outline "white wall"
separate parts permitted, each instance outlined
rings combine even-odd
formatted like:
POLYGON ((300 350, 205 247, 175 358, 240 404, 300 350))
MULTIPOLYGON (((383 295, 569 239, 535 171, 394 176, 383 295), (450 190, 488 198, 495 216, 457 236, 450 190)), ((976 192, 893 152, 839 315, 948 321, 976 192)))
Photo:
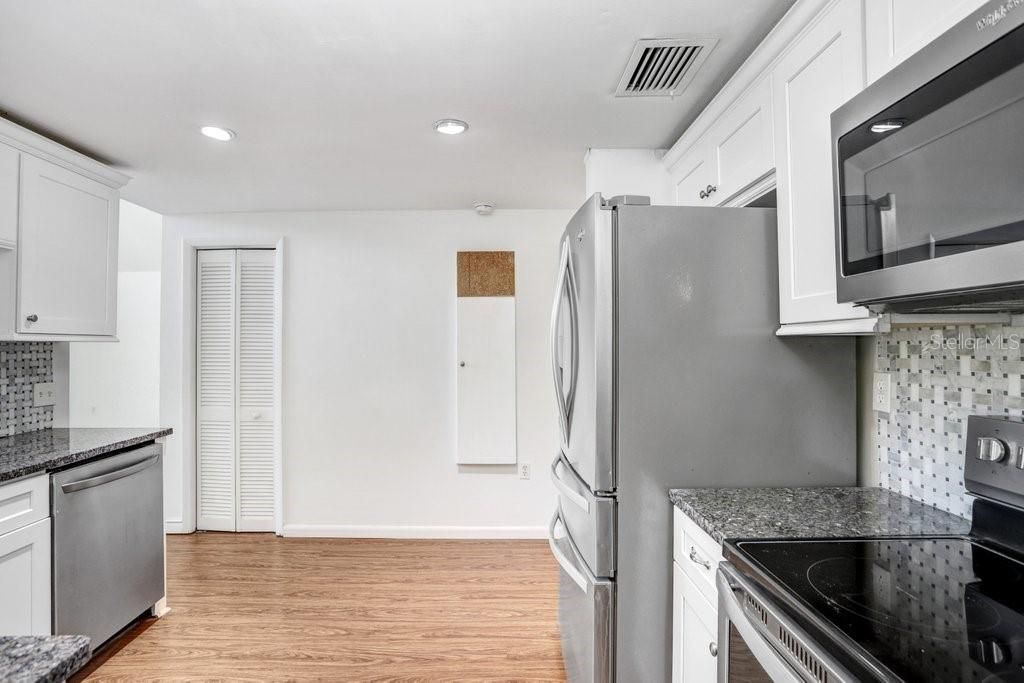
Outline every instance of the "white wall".
POLYGON ((74 427, 159 427, 160 309, 160 266, 162 242, 162 215, 122 200, 120 207, 118 281, 118 343, 98 343, 76 342, 69 344, 69 384, 68 425, 74 427))
POLYGON ((164 234, 162 316, 161 421, 177 430, 167 443, 167 460, 181 479, 167 478, 168 530, 188 530, 195 522, 190 486, 182 486, 192 467, 183 455, 183 361, 193 336, 183 333, 182 278, 191 240, 219 246, 272 244, 284 236, 283 427, 284 524, 286 534, 388 536, 542 536, 554 507, 554 490, 545 473, 559 443, 547 343, 549 312, 556 273, 558 240, 570 211, 500 211, 486 218, 469 211, 384 211, 235 214, 166 217, 164 234), (515 250, 517 275, 517 393, 519 461, 532 463, 532 480, 521 481, 512 466, 457 466, 455 460, 456 350, 456 254, 458 250, 515 250))
POLYGON ((675 204, 675 195, 671 178, 662 161, 664 150, 644 149, 601 149, 591 148, 587 153, 584 160, 585 170, 585 198, 599 191, 605 198, 628 194, 650 196, 652 204, 675 204))

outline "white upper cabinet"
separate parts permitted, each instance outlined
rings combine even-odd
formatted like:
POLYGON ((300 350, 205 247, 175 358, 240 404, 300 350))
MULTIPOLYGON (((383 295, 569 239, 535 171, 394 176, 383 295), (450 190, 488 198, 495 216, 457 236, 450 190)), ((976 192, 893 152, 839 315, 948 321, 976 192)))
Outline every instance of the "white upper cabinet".
POLYGON ((676 193, 676 204, 684 206, 709 206, 714 204, 707 191, 718 184, 717 170, 707 149, 703 147, 699 147, 681 160, 673 169, 673 177, 676 193))
POLYGON ((771 172, 774 166, 771 85, 769 77, 762 77, 720 120, 711 133, 710 141, 714 148, 714 156, 718 167, 719 181, 715 204, 727 203, 735 195, 771 172))
POLYGON ((18 219, 18 204, 20 157, 18 150, 9 146, 0 144, 0 248, 10 249, 14 248, 17 239, 18 219))
POLYGON ((959 21, 982 5, 987 0, 870 0, 865 4, 867 82, 872 82, 883 75, 912 54, 923 47, 959 21))
POLYGON ((19 272, 18 331, 24 333, 63 335, 115 335, 116 329, 118 191, 60 166, 31 156, 24 156, 21 166, 21 217, 19 235, 19 272))
POLYGON ((725 112, 705 134, 699 144, 673 165, 672 172, 676 186, 676 204, 688 206, 714 206, 730 203, 740 192, 771 173, 774 166, 772 137, 771 90, 770 78, 763 77, 725 112))
POLYGON ((0 120, 0 340, 116 340, 117 260, 119 190, 129 178, 103 165, 12 123, 0 120))
POLYGON ((861 0, 839 0, 821 15, 778 62, 771 74, 775 117, 775 154, 777 183, 780 291, 780 320, 783 325, 864 318, 871 316, 865 309, 837 303, 830 114, 864 87, 863 8, 861 0))

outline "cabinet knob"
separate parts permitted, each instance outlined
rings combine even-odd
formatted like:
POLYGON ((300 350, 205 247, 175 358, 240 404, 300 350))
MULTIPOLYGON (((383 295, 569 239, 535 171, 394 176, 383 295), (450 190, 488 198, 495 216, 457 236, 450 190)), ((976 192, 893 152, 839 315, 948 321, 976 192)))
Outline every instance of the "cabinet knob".
POLYGON ((712 194, 717 191, 717 187, 712 185, 708 185, 706 189, 706 196, 710 196, 712 194))
POLYGON ((466 364, 465 361, 461 361, 460 360, 459 367, 465 367, 466 364))
POLYGON ((26 316, 26 321, 30 322, 34 322, 33 323, 38 321, 38 315, 34 314, 31 314, 26 316))
POLYGON ((709 642, 709 651, 712 657, 717 657, 718 653, 718 645, 714 642, 709 642))

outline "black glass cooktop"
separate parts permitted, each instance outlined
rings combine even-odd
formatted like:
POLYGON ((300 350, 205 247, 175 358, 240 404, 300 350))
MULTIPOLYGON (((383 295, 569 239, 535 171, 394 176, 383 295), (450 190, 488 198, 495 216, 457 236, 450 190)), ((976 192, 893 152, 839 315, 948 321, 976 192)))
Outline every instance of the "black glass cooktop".
POLYGON ((736 544, 744 558, 788 593, 844 635, 842 646, 856 648, 856 644, 901 679, 909 681, 1024 681, 1024 563, 965 539, 900 538, 894 539, 806 541, 749 541, 736 544))

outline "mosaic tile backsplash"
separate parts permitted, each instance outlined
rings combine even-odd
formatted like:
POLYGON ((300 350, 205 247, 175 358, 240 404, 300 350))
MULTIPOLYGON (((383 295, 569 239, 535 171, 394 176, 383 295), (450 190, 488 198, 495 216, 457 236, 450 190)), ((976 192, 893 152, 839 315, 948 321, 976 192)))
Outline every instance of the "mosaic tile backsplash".
POLYGON ((45 342, 0 342, 0 437, 49 428, 53 426, 53 406, 33 407, 33 383, 53 381, 53 344, 45 342))
POLYGON ((970 518, 973 498, 966 494, 963 484, 964 447, 968 415, 975 414, 1022 416, 1024 412, 1022 393, 1024 316, 1014 316, 1009 325, 962 325, 939 327, 894 327, 891 332, 876 338, 876 370, 893 372, 895 390, 891 415, 877 415, 877 465, 879 485, 956 514, 970 518))

